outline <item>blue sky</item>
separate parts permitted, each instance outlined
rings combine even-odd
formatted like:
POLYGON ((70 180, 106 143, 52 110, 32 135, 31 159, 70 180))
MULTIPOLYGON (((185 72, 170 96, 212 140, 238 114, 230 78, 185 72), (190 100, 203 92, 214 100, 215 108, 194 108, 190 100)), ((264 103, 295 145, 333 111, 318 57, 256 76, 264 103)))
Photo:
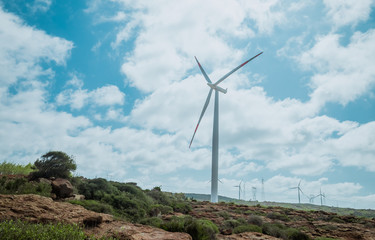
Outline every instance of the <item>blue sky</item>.
POLYGON ((197 132, 192 148, 187 148, 209 89, 194 60, 195 55, 213 81, 244 61, 260 52, 264 53, 221 83, 221 87, 229 89, 227 94, 220 94, 220 118, 219 195, 238 197, 238 190, 235 186, 243 179, 246 192, 241 195, 246 199, 252 198, 251 187, 257 187, 257 200, 262 200, 262 177, 264 181, 265 201, 297 202, 297 191, 289 189, 297 186, 300 180, 303 193, 302 202, 308 202, 308 196, 325 192, 327 205, 375 209, 375 176, 375 23, 374 0, 338 0, 306 1, 266 0, 234 1, 139 1, 117 0, 65 1, 43 0, 18 1, 0 1, 0 160, 22 164, 33 162, 47 151, 60 150, 74 156, 78 166, 76 174, 90 178, 101 177, 119 181, 134 181, 144 188, 160 186, 166 191, 181 192, 210 193, 212 119, 213 109, 212 101, 197 132))

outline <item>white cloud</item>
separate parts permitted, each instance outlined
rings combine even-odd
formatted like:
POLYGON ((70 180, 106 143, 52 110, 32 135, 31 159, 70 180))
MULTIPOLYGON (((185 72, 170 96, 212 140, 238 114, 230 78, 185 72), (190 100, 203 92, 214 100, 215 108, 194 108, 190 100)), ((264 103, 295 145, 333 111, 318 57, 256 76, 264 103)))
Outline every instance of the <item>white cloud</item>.
POLYGON ((120 22, 126 20, 127 18, 126 14, 123 12, 120 11, 116 13, 116 15, 108 17, 101 16, 101 17, 98 21, 99 23, 106 22, 120 22))
POLYGON ((27 6, 31 9, 31 11, 34 13, 39 12, 37 11, 45 12, 49 10, 52 3, 52 0, 36 0, 33 2, 34 3, 27 6))
POLYGON ((125 94, 119 90, 117 86, 111 85, 101 87, 91 91, 89 91, 86 89, 81 89, 82 85, 82 80, 79 80, 75 75, 72 80, 68 81, 67 85, 71 85, 74 87, 80 87, 77 89, 67 89, 62 92, 56 97, 56 101, 58 105, 70 105, 71 108, 77 110, 81 109, 85 106, 90 105, 90 107, 100 106, 104 106, 123 105, 125 100, 125 94))
POLYGON ((38 64, 42 61, 53 61, 61 65, 65 64, 66 59, 69 57, 71 49, 73 48, 73 43, 64 39, 49 36, 45 32, 26 25, 24 23, 21 19, 13 14, 5 12, 1 7, 0 9, 0 83, 2 87, 15 83, 20 79, 25 79, 32 80, 41 75, 47 75, 51 76, 54 74, 48 69, 44 69, 38 64))
MULTIPOLYGON (((238 61, 244 53, 241 45, 241 50, 234 47, 231 42, 244 40, 254 36, 254 30, 247 21, 255 21, 259 31, 263 33, 270 33, 276 25, 280 24, 284 21, 283 14, 277 10, 279 1, 269 0, 271 1, 234 2, 230 4, 219 4, 213 1, 206 2, 196 1, 180 2, 156 1, 151 4, 136 6, 137 11, 131 16, 132 20, 125 25, 119 32, 112 46, 117 47, 123 41, 127 41, 137 25, 141 30, 136 37, 134 51, 125 58, 125 62, 122 66, 122 71, 126 76, 131 85, 145 92, 152 92, 159 88, 181 80, 189 69, 195 64, 192 60, 194 54, 208 66, 213 64, 219 66, 234 59, 238 61)), ((129 7, 124 2, 124 8, 129 7)))
POLYGON ((363 0, 359 1, 353 0, 323 0, 327 10, 327 14, 336 27, 339 27, 347 25, 357 25, 359 22, 368 20, 371 12, 371 8, 375 5, 373 0, 363 0))
POLYGON ((352 166, 363 167, 370 171, 375 172, 375 122, 370 122, 353 129, 342 136, 338 139, 331 140, 332 152, 337 158, 343 166, 352 166))
POLYGON ((311 87, 313 91, 311 95, 311 102, 320 106, 327 102, 338 102, 344 105, 351 101, 355 100, 361 96, 372 91, 375 84, 375 70, 372 63, 375 62, 375 46, 373 43, 375 40, 375 30, 373 29, 363 33, 357 32, 352 35, 350 42, 347 46, 342 46, 339 41, 341 37, 337 34, 331 34, 318 38, 316 44, 309 50, 301 55, 300 62, 305 68, 312 69, 316 72, 311 80, 311 87))

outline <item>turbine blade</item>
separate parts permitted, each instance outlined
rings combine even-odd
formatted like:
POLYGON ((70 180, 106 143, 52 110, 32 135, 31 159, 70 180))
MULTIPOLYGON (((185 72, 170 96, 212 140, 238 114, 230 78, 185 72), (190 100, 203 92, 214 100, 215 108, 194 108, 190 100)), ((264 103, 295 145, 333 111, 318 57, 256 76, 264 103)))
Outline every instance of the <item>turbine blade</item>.
POLYGON ((210 101, 211 96, 213 89, 211 88, 209 92, 205 103, 200 116, 198 123, 196 127, 190 143, 189 148, 190 148, 194 138, 197 130, 201 121, 202 118, 205 112, 210 101))
POLYGON ((201 71, 205 78, 208 83, 212 83, 208 76, 207 75, 205 71, 201 65, 196 57, 195 58, 197 63, 201 71))
POLYGON ((216 87, 219 84, 228 77, 240 68, 247 64, 247 63, 251 61, 263 53, 264 52, 260 52, 260 53, 246 61, 232 70, 232 71, 229 72, 221 78, 215 83, 214 84, 216 87))

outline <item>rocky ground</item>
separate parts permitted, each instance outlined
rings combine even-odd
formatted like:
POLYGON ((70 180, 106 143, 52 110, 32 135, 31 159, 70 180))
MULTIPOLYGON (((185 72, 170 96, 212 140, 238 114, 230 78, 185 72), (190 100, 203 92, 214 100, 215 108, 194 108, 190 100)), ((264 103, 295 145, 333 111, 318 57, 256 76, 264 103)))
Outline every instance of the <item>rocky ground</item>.
MULTIPOLYGON (((225 203, 214 204, 207 202, 192 202, 192 212, 189 214, 196 218, 200 218, 209 219, 220 227, 225 220, 232 219, 247 219, 253 216, 259 216, 256 218, 261 218, 263 223, 274 223, 278 222, 289 227, 297 228, 308 235, 313 239, 317 237, 326 237, 338 239, 358 240, 362 239, 375 240, 375 219, 359 218, 352 216, 339 216, 333 213, 329 213, 320 211, 300 211, 286 208, 237 205, 225 203)), ((183 233, 173 233, 152 227, 115 220, 112 216, 105 214, 100 214, 84 209, 83 207, 60 201, 54 201, 50 198, 29 194, 31 195, 0 195, 0 221, 7 219, 19 219, 34 222, 61 222, 82 224, 86 224, 85 232, 90 235, 95 235, 96 237, 107 236, 112 236, 121 239, 183 239, 191 239, 190 235, 183 233)), ((256 240, 263 239, 277 239, 277 238, 259 233, 249 233, 233 234, 227 231, 217 235, 217 238, 225 240, 248 239, 256 240)))
POLYGON ((63 222, 69 223, 84 224, 88 226, 84 229, 87 234, 99 237, 106 236, 129 240, 144 240, 163 239, 174 240, 176 239, 187 240, 191 239, 190 235, 183 233, 173 233, 152 227, 114 220, 112 216, 105 214, 101 214, 84 209, 83 207, 65 202, 54 201, 50 198, 44 197, 37 195, 29 194, 31 195, 0 195, 0 221, 5 220, 16 219, 25 220, 38 223, 63 222))
MULTIPOLYGON (((280 223, 289 227, 297 228, 308 235, 313 239, 319 237, 323 237, 350 240, 359 240, 363 239, 370 240, 375 240, 375 219, 364 218, 360 218, 353 216, 340 216, 334 213, 329 213, 321 211, 303 211, 286 208, 276 207, 265 207, 257 206, 237 205, 225 203, 214 204, 207 202, 192 202, 193 209, 190 215, 197 218, 204 218, 209 219, 219 226, 227 219, 247 219, 251 216, 259 216, 264 223, 280 223)), ((217 239, 258 239, 256 238, 236 238, 232 235, 227 236, 220 234, 217 239)), ((260 239, 267 239, 265 238, 257 238, 260 239)))

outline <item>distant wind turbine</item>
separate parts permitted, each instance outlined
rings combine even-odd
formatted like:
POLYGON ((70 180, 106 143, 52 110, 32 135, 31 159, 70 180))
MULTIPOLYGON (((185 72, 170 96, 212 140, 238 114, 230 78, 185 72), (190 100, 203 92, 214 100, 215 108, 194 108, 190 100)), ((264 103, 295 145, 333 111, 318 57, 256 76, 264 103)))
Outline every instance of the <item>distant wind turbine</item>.
POLYGON ((238 198, 240 201, 241 197, 241 192, 242 188, 241 187, 242 179, 240 183, 238 183, 240 184, 233 187, 238 187, 239 191, 239 198, 238 198))
POLYGON ((300 179, 298 186, 297 187, 293 187, 289 189, 297 189, 298 193, 298 199, 299 203, 301 203, 300 200, 300 192, 303 193, 303 192, 300 187, 301 181, 300 179))
POLYGON ((320 193, 315 197, 319 197, 320 196, 321 203, 321 207, 323 204, 323 198, 325 198, 326 197, 324 193, 321 192, 321 187, 320 189, 320 193))
POLYGON ((214 83, 212 83, 210 79, 206 73, 196 57, 195 58, 198 65, 210 89, 204 105, 196 127, 194 133, 190 142, 189 148, 190 148, 199 125, 204 114, 210 101, 211 95, 213 90, 215 90, 214 116, 213 125, 212 151, 212 163, 211 186, 211 202, 218 203, 218 154, 219 132, 219 97, 218 92, 226 93, 228 89, 224 89, 218 86, 220 83, 240 68, 247 64, 249 62, 263 53, 264 52, 260 52, 260 53, 246 61, 232 70, 226 74, 224 76, 214 83))

